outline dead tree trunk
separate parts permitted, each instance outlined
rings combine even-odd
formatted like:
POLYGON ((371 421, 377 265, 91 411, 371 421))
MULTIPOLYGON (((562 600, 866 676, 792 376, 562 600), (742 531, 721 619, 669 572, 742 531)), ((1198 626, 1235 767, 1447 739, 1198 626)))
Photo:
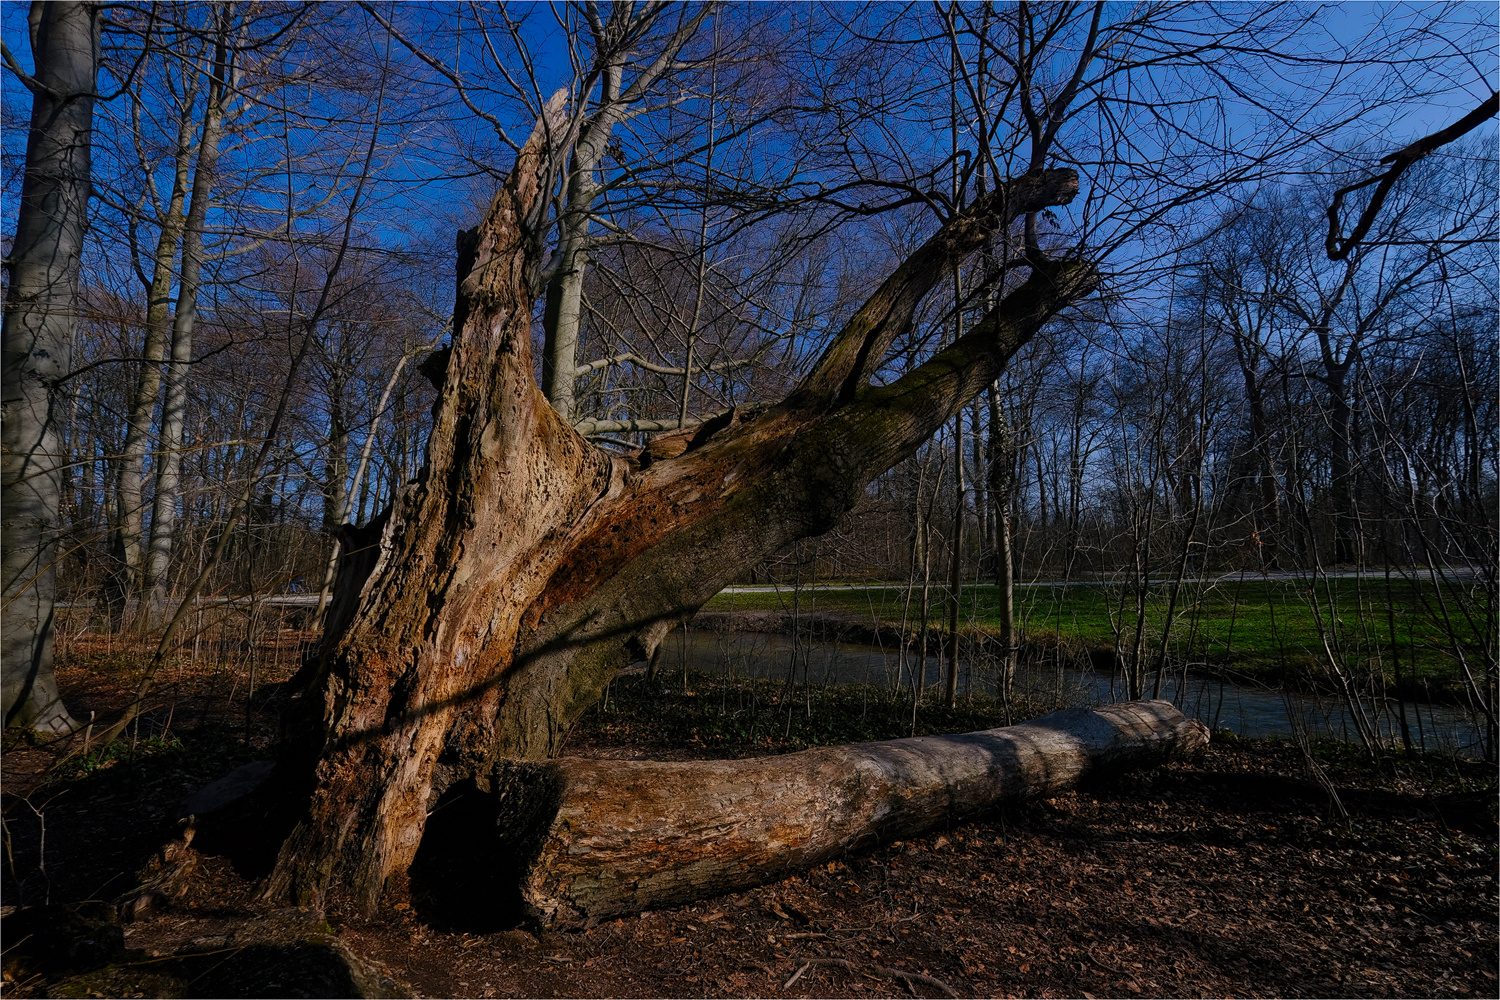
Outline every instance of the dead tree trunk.
POLYGON ((435 407, 425 466, 394 506, 368 579, 338 584, 339 594, 359 593, 353 608, 334 607, 321 661, 313 666, 293 731, 308 741, 283 764, 288 780, 312 774, 305 816, 285 842, 268 891, 316 904, 345 893, 365 911, 374 908, 390 877, 410 867, 434 799, 452 779, 471 778, 485 787, 501 759, 552 757, 567 730, 622 666, 648 658, 664 634, 739 574, 793 541, 825 532, 860 498, 867 484, 914 450, 996 376, 1011 355, 1057 310, 1093 290, 1096 271, 1081 261, 1034 260, 1033 275, 976 326, 921 367, 885 386, 870 381, 921 301, 951 267, 1020 215, 1072 200, 1078 183, 1073 170, 1038 171, 1009 182, 950 221, 892 275, 834 339, 799 389, 778 405, 730 411, 693 429, 659 437, 637 457, 610 456, 590 445, 548 403, 534 379, 529 335, 542 249, 537 235, 557 155, 547 156, 545 121, 528 141, 485 220, 461 252, 453 340, 435 407))
POLYGON ((1206 745, 1208 730, 1163 700, 1060 711, 1032 722, 981 732, 822 748, 781 756, 734 761, 664 762, 563 758, 543 763, 503 763, 497 775, 501 840, 496 849, 515 853, 524 904, 547 925, 683 903, 764 883, 863 847, 911 836, 1001 804, 1060 793, 1099 771, 1160 763, 1206 745))

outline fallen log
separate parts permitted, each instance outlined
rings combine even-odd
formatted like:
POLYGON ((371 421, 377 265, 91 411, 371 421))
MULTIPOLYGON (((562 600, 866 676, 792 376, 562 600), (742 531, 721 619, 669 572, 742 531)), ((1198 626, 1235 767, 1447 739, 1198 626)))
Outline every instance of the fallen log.
POLYGON ((1028 723, 980 732, 821 748, 780 756, 740 760, 665 762, 561 758, 544 762, 506 762, 494 774, 501 847, 518 874, 523 902, 536 920, 551 925, 678 904, 757 885, 874 844, 908 837, 1006 802, 1052 796, 1099 772, 1159 764, 1207 743, 1208 729, 1159 699, 1060 711, 1028 723))

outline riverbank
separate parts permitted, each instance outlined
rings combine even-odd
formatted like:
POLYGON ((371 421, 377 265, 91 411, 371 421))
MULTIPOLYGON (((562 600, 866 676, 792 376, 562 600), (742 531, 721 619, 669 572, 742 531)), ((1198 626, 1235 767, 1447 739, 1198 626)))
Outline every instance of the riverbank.
MULTIPOLYGON (((314 995, 605 997, 646 996, 1025 996, 1493 996, 1497 950, 1495 776, 1491 767, 1434 754, 1371 761, 1347 745, 1235 740, 1221 733, 1198 760, 1105 779, 1053 799, 1009 808, 914 839, 877 847, 773 884, 680 908, 607 921, 575 933, 535 933, 506 923, 483 879, 479 852, 447 858, 446 899, 420 888, 372 922, 270 907, 258 898, 254 868, 209 853, 167 906, 123 928, 123 950, 90 969, 20 974, 5 989, 13 997, 270 995, 294 981, 314 995)), ((175 803, 192 788, 272 748, 274 716, 257 714, 247 734, 241 716, 180 718, 171 735, 39 783, 7 780, 6 814, 13 860, 3 877, 7 905, 115 898, 153 855, 175 803), (24 790, 47 818, 44 871, 35 817, 12 792, 24 790)), ((697 759, 780 753, 814 743, 907 736, 913 729, 910 703, 853 687, 808 688, 690 674, 685 678, 622 677, 571 734, 563 752, 580 756, 697 759)), ((919 733, 997 725, 998 705, 978 697, 951 710, 925 704, 914 720, 919 733)))
MULTIPOLYGON (((725 633, 759 632, 805 636, 809 641, 854 643, 896 652, 905 640, 909 654, 920 646, 920 623, 908 620, 904 632, 899 619, 888 617, 889 608, 854 609, 860 591, 820 592, 812 607, 795 610, 769 605, 788 601, 783 594, 719 595, 689 622, 688 628, 725 633)), ((1167 674, 1189 673, 1206 678, 1314 695, 1338 695, 1339 685, 1318 658, 1303 650, 1280 656, 1235 654, 1232 649, 1185 651, 1171 647, 1160 663, 1167 674)), ((1118 669, 1115 644, 1049 628, 1020 630, 1018 653, 1023 663, 1073 666, 1107 672, 1118 669)), ((1467 706, 1470 696, 1457 676, 1428 673, 1387 678, 1373 697, 1439 705, 1467 706)), ((976 621, 972 615, 960 627, 960 659, 981 662, 996 660, 1003 648, 997 626, 976 621)), ((947 626, 935 612, 926 626, 928 655, 935 658, 948 644, 947 626)), ((1157 656, 1148 648, 1153 674, 1157 668, 1157 656)))

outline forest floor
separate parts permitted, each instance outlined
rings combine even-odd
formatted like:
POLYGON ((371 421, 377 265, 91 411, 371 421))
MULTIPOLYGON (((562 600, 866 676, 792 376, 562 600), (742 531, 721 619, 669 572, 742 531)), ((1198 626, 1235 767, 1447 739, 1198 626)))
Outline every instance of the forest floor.
MULTIPOLYGON (((228 673, 174 673, 139 734, 109 748, 13 743, 4 755, 6 996, 305 996, 372 995, 449 997, 852 996, 1495 996, 1497 985, 1495 770, 1488 764, 1389 753, 1376 763, 1347 745, 1238 740, 1221 733, 1198 759, 1112 777, 1046 801, 1023 804, 836 861, 777 883, 684 907, 608 920, 578 931, 533 933, 478 897, 450 907, 419 891, 374 922, 275 907, 257 898, 254 868, 209 853, 200 857, 180 896, 115 932, 109 902, 123 898, 163 843, 184 796, 235 767, 272 754, 277 687, 290 670, 288 656, 265 674, 254 706, 235 700, 228 673), (26 934, 85 924, 116 945, 25 964, 26 934)), ((787 691, 695 675, 686 684, 625 677, 573 733, 565 751, 574 755, 679 759, 775 753, 815 743, 907 735, 913 724, 909 703, 886 702, 868 690, 787 691)), ((131 686, 118 658, 76 656, 59 679, 85 715, 122 702, 131 686)), ((920 732, 995 726, 994 706, 979 701, 948 711, 924 707, 915 724, 920 732)), ((448 890, 464 891, 463 865, 450 858, 448 890)))

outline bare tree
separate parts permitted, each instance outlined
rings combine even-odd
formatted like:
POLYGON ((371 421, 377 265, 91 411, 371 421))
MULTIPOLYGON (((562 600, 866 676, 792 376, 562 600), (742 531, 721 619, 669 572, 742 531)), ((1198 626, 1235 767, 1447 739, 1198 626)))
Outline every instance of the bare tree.
MULTIPOLYGON (((920 446, 996 378, 1013 353, 1059 311, 1091 293, 1100 280, 1091 258, 1045 251, 1065 225, 1040 213, 1071 204, 1084 172, 1103 189, 1087 199, 1108 221, 1084 214, 1068 241, 1082 253, 1117 252, 1170 212, 1270 166, 1276 143, 1230 155, 1236 167, 1225 174, 1225 150, 1194 130, 1162 131, 1185 147, 1160 152, 1174 164, 1142 178, 1138 164, 1095 152, 1100 118, 1074 116, 1075 99, 1156 116, 1137 89, 1163 62, 1142 52, 1159 45, 1186 70, 1205 68, 1201 33, 1144 11, 1114 23, 1093 10, 1021 8, 1004 51, 1016 82, 996 92, 991 121, 1020 102, 1026 130, 992 129, 977 162, 994 163, 986 192, 960 211, 940 197, 946 156, 901 194, 941 212, 947 220, 828 340, 805 378, 778 404, 737 408, 697 428, 659 436, 642 453, 609 457, 580 438, 535 384, 531 359, 531 303, 544 286, 546 199, 565 151, 548 143, 566 135, 563 93, 538 123, 480 229, 463 246, 453 338, 422 475, 396 503, 368 577, 341 575, 329 618, 333 628, 290 731, 309 734, 284 762, 289 786, 314 778, 305 818, 284 844, 271 889, 314 901, 346 890, 364 908, 376 905, 389 877, 411 863, 430 804, 445 780, 470 780, 488 789, 498 759, 554 754, 567 727, 622 665, 648 658, 665 633, 737 574, 798 539, 826 531, 864 495, 865 485, 920 446), (967 258, 1016 225, 1025 256, 1010 270, 1016 280, 963 336, 901 373, 887 364, 930 291, 967 258)), ((1235 63, 1245 74, 1280 58, 1276 48, 1305 26, 1255 12, 1233 26, 1217 22, 1211 48, 1218 79, 1235 63)), ((910 25, 876 11, 902 38, 910 25)), ((872 191, 876 177, 856 177, 859 190, 872 191)), ((1347 106, 1316 127, 1334 128, 1347 106)))
MULTIPOLYGON (((699 62, 685 51, 709 16, 719 16, 715 4, 688 8, 651 0, 608 5, 572 4, 558 8, 576 78, 570 83, 566 112, 557 120, 556 163, 549 168, 556 190, 549 192, 550 255, 544 269, 542 385, 558 411, 573 422, 589 416, 579 411, 577 382, 602 366, 583 363, 582 346, 587 314, 585 287, 598 248, 601 224, 619 241, 625 230, 618 206, 605 207, 601 201, 622 199, 622 190, 641 186, 640 164, 627 165, 619 130, 643 116, 692 98, 691 92, 664 93, 670 83, 699 62)), ((479 59, 464 67, 439 58, 442 35, 408 33, 369 3, 360 6, 398 39, 422 63, 453 88, 460 102, 484 116, 502 148, 519 149, 503 121, 504 107, 521 107, 535 116, 544 99, 533 76, 521 76, 500 53, 513 52, 517 64, 530 68, 535 60, 523 23, 508 11, 474 7, 449 30, 453 36, 483 38, 479 59)), ((612 363, 643 365, 647 370, 690 378, 692 363, 657 365, 628 351, 612 363)), ((679 426, 686 416, 649 422, 652 430, 679 426)), ((622 427, 594 422, 589 428, 597 433, 618 432, 622 427)), ((692 156, 694 151, 665 157, 669 167, 692 156)), ((709 58, 722 59, 723 51, 715 44, 709 58)), ((716 143, 711 130, 705 145, 711 151, 716 143)))
MULTIPOLYGON (((175 259, 182 236, 186 201, 193 160, 201 147, 195 114, 201 75, 191 52, 179 50, 174 58, 187 67, 176 108, 177 136, 170 153, 171 181, 166 200, 155 198, 158 236, 151 261, 139 379, 130 405, 126 433, 119 459, 116 545, 117 571, 111 575, 110 602, 123 615, 125 601, 140 596, 144 565, 142 540, 145 508, 145 468, 162 381, 162 367, 170 347, 170 303, 175 259)), ((127 95, 138 127, 133 130, 148 191, 156 195, 154 171, 142 145, 140 89, 127 95)), ((150 47, 156 40, 148 36, 143 44, 150 47)))
POLYGON ((479 234, 456 309, 454 342, 423 477, 392 516, 372 580, 338 587, 346 602, 360 589, 373 596, 347 616, 348 630, 329 639, 328 656, 313 688, 359 676, 362 693, 336 718, 317 723, 326 784, 314 796, 309 821, 287 842, 275 881, 279 887, 322 895, 327 857, 360 881, 359 895, 372 906, 390 873, 408 865, 418 842, 438 752, 456 739, 482 760, 550 753, 571 719, 627 659, 647 659, 668 628, 739 572, 799 537, 829 528, 872 480, 954 414, 1054 310, 1093 287, 1092 269, 1074 262, 1034 261, 1035 277, 931 364, 882 389, 863 387, 932 284, 994 231, 1029 210, 1070 200, 1076 183, 1070 172, 1040 172, 1005 185, 945 228, 887 281, 787 400, 764 414, 735 413, 694 433, 682 432, 636 474, 625 459, 608 459, 579 439, 539 392, 531 371, 529 320, 537 263, 536 238, 549 127, 539 124, 479 234), (372 716, 407 719, 387 739, 347 739, 367 726, 372 716), (425 602, 428 573, 455 581, 439 607, 425 602), (483 645, 470 649, 471 613, 487 621, 483 645), (413 644, 389 641, 397 621, 412 629, 413 644), (559 525, 572 525, 567 541, 547 542, 559 525), (398 649, 424 650, 407 666, 398 649), (366 833, 345 834, 354 815, 366 833), (435 646, 416 635, 444 636, 435 646))
POLYGON ((1390 164, 1385 170, 1369 178, 1341 187, 1333 193, 1327 212, 1328 230, 1325 242, 1325 252, 1330 261, 1342 261, 1368 234, 1389 194, 1405 170, 1422 158, 1442 147, 1458 140, 1500 114, 1500 92, 1493 92, 1487 100, 1453 124, 1380 159, 1380 164, 1390 164), (1345 197, 1372 184, 1377 185, 1348 238, 1341 236, 1340 210, 1345 197))
POLYGON ((64 381, 70 373, 81 259, 91 176, 90 145, 97 70, 99 8, 91 3, 36 2, 28 19, 35 73, 26 75, 6 49, 4 60, 30 90, 33 103, 17 232, 7 264, 9 278, 4 307, 3 360, 3 650, 1 654, 5 725, 60 731, 74 724, 59 698, 53 673, 53 614, 64 452, 60 431, 66 408, 64 381))
POLYGON ((152 619, 164 612, 170 595, 168 574, 177 521, 178 486, 185 433, 187 387, 193 356, 193 339, 197 319, 204 258, 204 234, 208 210, 218 172, 219 148, 223 137, 224 115, 235 83, 231 36, 234 30, 235 9, 226 5, 213 11, 211 33, 212 54, 205 68, 205 101, 188 210, 182 221, 182 258, 172 323, 170 355, 159 438, 157 482, 152 513, 151 533, 144 575, 146 607, 152 619))

